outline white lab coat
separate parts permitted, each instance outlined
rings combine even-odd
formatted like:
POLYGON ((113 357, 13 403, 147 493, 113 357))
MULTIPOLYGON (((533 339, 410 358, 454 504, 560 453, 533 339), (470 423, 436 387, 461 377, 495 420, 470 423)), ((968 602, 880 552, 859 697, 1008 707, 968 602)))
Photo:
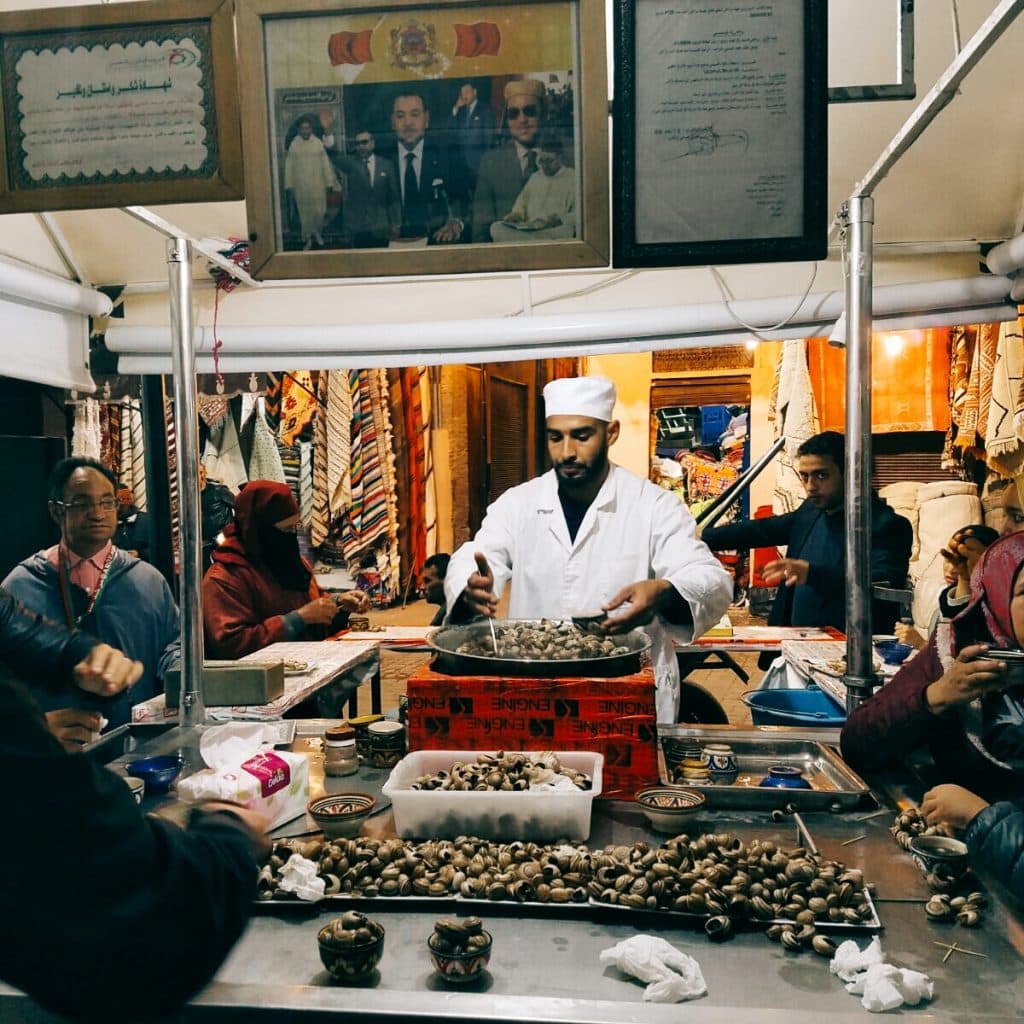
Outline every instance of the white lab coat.
POLYGON ((646 628, 651 637, 656 683, 657 721, 674 724, 678 712, 679 674, 671 638, 688 642, 719 621, 730 603, 733 581, 695 532, 694 518, 676 496, 613 464, 601 489, 587 511, 574 543, 570 541, 557 490, 557 477, 553 470, 506 492, 490 506, 478 535, 453 554, 445 579, 447 607, 452 609, 475 569, 474 552, 485 553, 494 575, 495 591, 499 596, 511 581, 510 618, 565 617, 598 609, 625 586, 646 579, 664 579, 671 583, 692 609, 693 627, 670 626, 658 617, 646 628))

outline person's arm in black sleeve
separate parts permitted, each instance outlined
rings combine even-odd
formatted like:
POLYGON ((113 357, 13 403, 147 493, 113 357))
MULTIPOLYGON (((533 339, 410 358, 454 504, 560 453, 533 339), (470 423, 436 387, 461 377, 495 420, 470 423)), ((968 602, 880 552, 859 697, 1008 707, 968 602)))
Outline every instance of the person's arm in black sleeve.
POLYGON ((790 539, 795 513, 788 513, 782 515, 744 521, 716 527, 708 527, 701 532, 700 538, 712 551, 731 550, 787 545, 790 539))
POLYGON ((881 515, 876 514, 877 524, 873 525, 871 543, 871 579, 873 583, 887 583, 894 587, 903 587, 906 583, 910 556, 913 540, 913 530, 908 520, 891 512, 887 506, 883 505, 889 514, 881 515))
POLYGON ((256 890, 258 840, 241 819, 226 810, 196 814, 187 830, 141 812, 128 789, 113 773, 83 755, 67 755, 46 729, 45 720, 24 686, 0 675, 0 771, 10 782, 5 800, 5 828, 21 841, 0 843, 0 870, 9 883, 0 889, 0 976, 47 1007, 77 1020, 110 1022, 160 1016, 173 1010, 208 982, 244 928, 256 890))
POLYGON ((101 641, 84 632, 72 632, 65 627, 28 610, 5 590, 0 587, 0 659, 37 685, 54 690, 64 690, 69 687, 74 667, 87 658, 90 653, 101 641))

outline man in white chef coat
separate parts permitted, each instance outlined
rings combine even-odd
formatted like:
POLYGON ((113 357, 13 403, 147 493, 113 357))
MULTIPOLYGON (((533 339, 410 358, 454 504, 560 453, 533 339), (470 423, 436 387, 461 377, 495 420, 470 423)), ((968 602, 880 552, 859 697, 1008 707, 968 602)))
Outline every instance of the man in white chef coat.
POLYGON ((613 417, 616 394, 612 382, 600 376, 555 380, 544 387, 547 445, 553 470, 504 493, 489 508, 478 535, 452 555, 444 585, 452 622, 474 615, 494 616, 504 585, 511 583, 510 618, 565 617, 601 609, 609 614, 602 628, 609 634, 644 626, 652 637, 658 722, 676 722, 680 678, 671 635, 688 642, 720 620, 731 600, 732 580, 707 547, 696 537, 694 519, 676 496, 608 461, 608 451, 619 435, 619 424, 613 417))

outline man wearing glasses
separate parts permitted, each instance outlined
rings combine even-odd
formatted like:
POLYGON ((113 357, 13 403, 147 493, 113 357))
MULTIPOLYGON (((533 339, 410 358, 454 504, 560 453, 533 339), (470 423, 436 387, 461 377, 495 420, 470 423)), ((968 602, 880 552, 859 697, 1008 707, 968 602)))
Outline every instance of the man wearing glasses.
POLYGON ((160 693, 165 672, 180 661, 178 610, 168 584, 155 568, 117 548, 111 541, 118 527, 116 479, 110 470, 97 460, 76 457, 61 461, 53 469, 49 483, 49 512, 60 531, 60 542, 25 559, 12 570, 2 585, 25 607, 72 630, 87 632, 143 664, 143 675, 133 687, 108 698, 79 691, 71 698, 35 688, 33 692, 46 713, 51 729, 69 750, 93 740, 106 723, 112 727, 129 722, 131 706, 160 693))
POLYGON ((483 154, 480 161, 472 214, 472 243, 492 242, 491 225, 508 214, 527 181, 537 169, 537 140, 543 122, 545 85, 531 78, 508 82, 504 88, 505 108, 505 121, 510 138, 498 147, 483 154))
POLYGON ((345 177, 347 185, 343 207, 343 221, 346 243, 354 248, 387 247, 391 239, 398 237, 402 219, 402 202, 397 175, 393 161, 375 153, 375 139, 372 133, 364 128, 355 133, 355 156, 341 155, 332 157, 335 166, 345 177))

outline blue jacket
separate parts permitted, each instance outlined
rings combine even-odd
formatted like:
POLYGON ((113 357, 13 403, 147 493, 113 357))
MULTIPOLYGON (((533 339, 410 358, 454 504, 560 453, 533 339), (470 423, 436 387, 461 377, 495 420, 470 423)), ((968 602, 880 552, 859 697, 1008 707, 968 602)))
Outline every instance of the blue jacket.
MULTIPOLYGON (((178 609, 166 580, 155 568, 116 548, 106 583, 93 611, 81 627, 144 665, 144 674, 132 688, 113 697, 103 698, 81 691, 65 694, 46 692, 33 681, 33 692, 44 710, 77 707, 98 711, 109 720, 109 729, 130 720, 131 706, 162 692, 162 681, 166 671, 180 661, 180 630, 178 609)), ((2 585, 29 610, 66 625, 66 615, 59 588, 58 569, 49 562, 42 550, 15 566, 2 585)), ((77 607, 85 607, 85 593, 73 585, 72 590, 77 607)))
POLYGON ((992 804, 977 814, 966 830, 965 840, 976 864, 989 872, 1010 890, 1017 899, 1024 900, 1024 800, 1018 801, 1004 801, 992 804))

